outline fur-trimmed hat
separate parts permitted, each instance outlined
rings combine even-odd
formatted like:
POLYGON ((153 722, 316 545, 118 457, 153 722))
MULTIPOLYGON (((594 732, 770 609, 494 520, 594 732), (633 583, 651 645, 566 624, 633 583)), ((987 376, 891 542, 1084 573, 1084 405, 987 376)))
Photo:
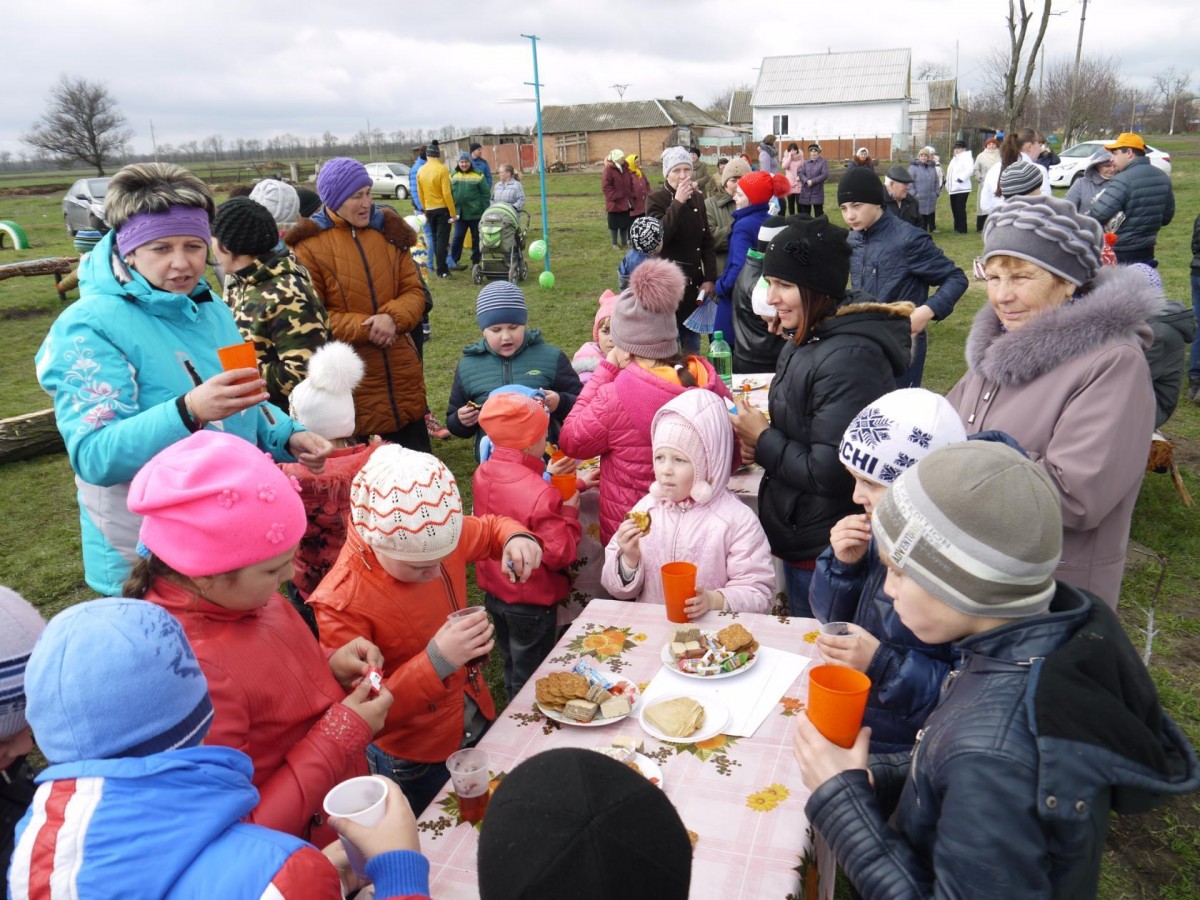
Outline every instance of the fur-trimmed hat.
POLYGON ((614 308, 611 324, 612 337, 615 345, 634 355, 649 359, 669 359, 678 352, 678 329, 676 312, 686 290, 686 277, 675 263, 659 258, 650 258, 639 264, 631 275, 629 287, 619 297, 614 308))
POLYGON ((918 388, 906 388, 887 393, 859 412, 844 433, 839 452, 842 463, 855 474, 879 485, 887 485, 933 450, 945 445, 966 441, 966 433, 958 414, 945 398, 930 391, 918 388))
POLYGON ((362 380, 365 370, 363 361, 349 344, 333 340, 318 348, 309 360, 306 378, 296 385, 289 396, 289 412, 292 418, 309 430, 329 440, 348 438, 354 434, 356 419, 353 392, 362 380))
POLYGON ((457 547, 462 531, 463 508, 455 478, 448 468, 436 457, 396 445, 384 445, 375 450, 353 481, 351 489, 351 521, 359 536, 377 554, 412 563, 433 562, 447 556, 457 547))

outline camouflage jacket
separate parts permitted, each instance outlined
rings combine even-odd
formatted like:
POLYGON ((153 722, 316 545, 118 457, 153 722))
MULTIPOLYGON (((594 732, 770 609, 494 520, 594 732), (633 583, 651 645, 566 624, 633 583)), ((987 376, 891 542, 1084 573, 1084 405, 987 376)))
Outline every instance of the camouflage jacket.
POLYGON ((244 338, 255 344, 261 374, 266 382, 271 402, 287 410, 289 393, 306 375, 308 361, 314 350, 330 339, 329 320, 325 309, 314 289, 308 271, 288 253, 277 253, 257 259, 254 264, 226 276, 224 297, 244 338))

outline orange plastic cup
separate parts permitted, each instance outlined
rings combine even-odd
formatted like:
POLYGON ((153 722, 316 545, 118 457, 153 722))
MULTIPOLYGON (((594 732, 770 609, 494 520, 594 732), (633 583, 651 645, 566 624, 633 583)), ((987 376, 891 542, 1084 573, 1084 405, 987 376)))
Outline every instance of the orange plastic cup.
POLYGON ((844 748, 852 747, 860 730, 871 682, 865 674, 844 666, 822 665, 810 669, 807 715, 823 736, 844 748))
MULTIPOLYGON (((249 341, 218 348, 217 353, 224 371, 249 368, 257 370, 257 357, 254 344, 249 341)), ((245 379, 241 384, 254 379, 245 379)))
POLYGON ((685 611, 685 602, 696 595, 695 583, 697 568, 693 563, 677 561, 664 564, 661 568, 661 573, 668 621, 686 624, 689 620, 685 611))
POLYGON ((577 492, 577 482, 576 473, 571 473, 551 475, 551 483, 560 493, 564 500, 570 500, 577 492))

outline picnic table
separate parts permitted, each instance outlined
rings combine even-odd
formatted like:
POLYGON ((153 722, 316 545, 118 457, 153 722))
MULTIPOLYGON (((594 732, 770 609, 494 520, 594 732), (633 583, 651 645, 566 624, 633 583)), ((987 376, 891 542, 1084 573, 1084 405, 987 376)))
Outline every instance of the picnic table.
MULTIPOLYGON (((831 854, 815 837, 803 811, 808 795, 790 745, 796 715, 803 715, 807 692, 807 664, 816 652, 817 620, 746 613, 709 613, 695 624, 714 631, 736 622, 750 630, 763 649, 753 669, 733 677, 714 680, 689 678, 666 670, 660 655, 673 630, 660 605, 594 598, 480 742, 488 754, 494 787, 521 761, 545 750, 561 747, 608 747, 616 735, 633 736, 644 740, 645 755, 661 768, 663 789, 677 809, 686 828, 695 834, 691 897, 766 900, 832 897, 836 866, 831 854), (757 707, 767 712, 750 735, 722 733, 694 744, 659 741, 642 731, 637 713, 594 728, 563 725, 545 716, 535 704, 535 681, 553 671, 569 671, 579 660, 587 660, 606 676, 619 676, 638 684, 641 691, 671 688, 676 680, 699 699, 711 691, 726 697, 740 679, 773 680, 775 687, 764 689, 757 707), (788 686, 778 688, 780 673, 788 686)), ((457 802, 449 783, 418 819, 422 850, 431 862, 431 894, 441 900, 477 899, 476 866, 478 829, 460 817, 457 802)), ((734 715, 726 731, 750 729, 734 715)), ((744 720, 748 705, 741 701, 733 711, 744 720)))

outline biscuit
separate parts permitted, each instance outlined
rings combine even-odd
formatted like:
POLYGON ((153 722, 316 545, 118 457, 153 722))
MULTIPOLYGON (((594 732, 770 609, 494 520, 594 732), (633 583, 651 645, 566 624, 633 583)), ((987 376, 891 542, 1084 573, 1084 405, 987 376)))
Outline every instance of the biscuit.
POLYGON ((755 642, 752 634, 740 624, 733 624, 717 632, 717 640, 729 651, 735 653, 747 648, 755 642))

